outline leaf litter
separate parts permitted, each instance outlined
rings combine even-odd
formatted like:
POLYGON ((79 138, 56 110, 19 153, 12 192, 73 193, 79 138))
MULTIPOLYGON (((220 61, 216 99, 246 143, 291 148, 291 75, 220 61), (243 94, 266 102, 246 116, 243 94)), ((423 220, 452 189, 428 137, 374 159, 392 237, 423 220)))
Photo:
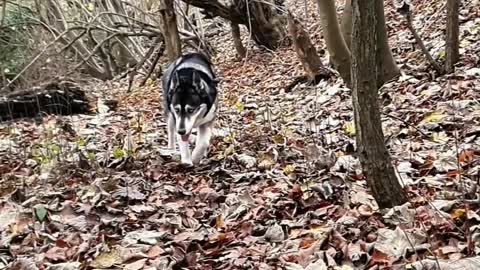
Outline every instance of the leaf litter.
MULTIPOLYGON (((402 70, 402 77, 384 86, 380 92, 386 141, 402 184, 409 192, 410 202, 385 211, 379 210, 366 185, 358 159, 353 153, 355 145, 355 131, 349 91, 337 77, 313 86, 300 84, 287 94, 283 88, 303 71, 292 49, 285 47, 273 53, 249 46, 248 61, 236 62, 228 30, 211 40, 218 52, 215 62, 222 79, 222 105, 208 157, 203 164, 195 168, 185 167, 178 163, 178 152, 166 150, 166 138, 159 87, 154 81, 126 96, 124 83, 111 83, 97 89, 106 89, 119 100, 117 111, 110 111, 99 98, 97 115, 47 116, 39 123, 20 121, 4 124, 0 130, 0 190, 2 197, 0 208, 0 269, 379 269, 428 269, 440 265, 442 269, 478 269, 480 225, 478 187, 480 168, 480 84, 478 66, 480 52, 478 6, 468 2, 461 6, 461 60, 454 76, 432 77, 425 60, 412 47, 412 39, 401 16, 387 3, 386 10, 391 47, 402 70)), ((446 19, 440 2, 417 1, 414 7, 424 15, 414 17, 416 27, 434 56, 441 58, 444 43, 441 28, 437 22, 446 19)), ((318 49, 326 52, 314 3, 309 3, 306 18, 302 5, 289 4, 293 12, 303 20, 318 49)), ((243 34, 245 45, 249 36, 243 34)))

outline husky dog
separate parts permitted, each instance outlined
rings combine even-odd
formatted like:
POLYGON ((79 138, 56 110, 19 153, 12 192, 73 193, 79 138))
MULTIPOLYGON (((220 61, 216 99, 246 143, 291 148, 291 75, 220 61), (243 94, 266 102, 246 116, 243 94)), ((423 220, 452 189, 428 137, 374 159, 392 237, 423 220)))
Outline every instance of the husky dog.
POLYGON ((182 163, 193 165, 199 163, 202 158, 206 155, 212 134, 213 125, 216 115, 218 103, 217 98, 217 87, 218 81, 213 71, 211 62, 203 54, 197 53, 191 53, 182 56, 174 62, 170 64, 164 74, 162 83, 165 114, 167 122, 168 144, 168 148, 175 149, 175 132, 180 150, 182 163), (196 128, 198 132, 193 153, 190 155, 189 144, 189 139, 193 128, 196 128))

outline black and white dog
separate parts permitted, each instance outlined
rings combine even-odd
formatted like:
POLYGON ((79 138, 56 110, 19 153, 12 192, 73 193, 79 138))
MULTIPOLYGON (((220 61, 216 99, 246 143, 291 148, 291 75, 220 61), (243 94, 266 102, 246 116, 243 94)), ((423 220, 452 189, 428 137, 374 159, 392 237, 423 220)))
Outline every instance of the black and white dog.
POLYGON ((182 163, 186 163, 191 165, 199 163, 202 158, 206 155, 212 134, 213 125, 216 115, 218 103, 217 98, 217 79, 212 68, 212 64, 203 54, 197 53, 191 53, 182 56, 174 62, 170 64, 163 76, 163 95, 168 137, 168 148, 175 149, 175 132, 180 150, 182 163), (189 144, 189 139, 193 128, 196 128, 198 132, 193 153, 190 155, 189 144))

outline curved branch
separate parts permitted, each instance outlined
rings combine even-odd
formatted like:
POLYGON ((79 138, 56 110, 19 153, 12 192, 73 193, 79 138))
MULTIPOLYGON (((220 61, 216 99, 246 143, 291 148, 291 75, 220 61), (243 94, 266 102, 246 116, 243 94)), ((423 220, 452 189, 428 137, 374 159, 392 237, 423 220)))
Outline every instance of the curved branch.
POLYGON ((182 1, 195 7, 203 9, 203 12, 206 16, 206 18, 213 18, 218 16, 227 20, 234 22, 238 24, 246 24, 246 20, 236 10, 234 6, 230 5, 231 6, 226 6, 215 0, 203 1, 205 0, 182 0, 182 1))

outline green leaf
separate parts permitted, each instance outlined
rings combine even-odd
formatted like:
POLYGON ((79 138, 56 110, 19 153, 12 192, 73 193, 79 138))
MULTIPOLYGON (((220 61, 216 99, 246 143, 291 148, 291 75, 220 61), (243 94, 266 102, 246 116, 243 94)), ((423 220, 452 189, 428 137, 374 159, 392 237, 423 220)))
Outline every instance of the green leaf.
POLYGON ((237 101, 237 104, 236 102, 235 106, 238 112, 240 112, 244 111, 245 107, 243 103, 241 101, 237 101))
POLYGON ((125 157, 125 152, 120 148, 115 148, 113 152, 114 157, 118 159, 125 157))
POLYGON ((88 10, 90 11, 94 11, 95 7, 96 6, 92 3, 89 3, 87 7, 88 10))
POLYGON ((356 132, 355 126, 354 122, 349 122, 344 125, 345 131, 349 136, 355 136, 356 132))
POLYGON ((50 147, 50 149, 53 153, 58 155, 60 152, 61 151, 59 146, 54 144, 51 144, 50 147))
POLYGON ((80 138, 77 142, 77 145, 80 147, 85 147, 86 145, 86 140, 84 138, 80 138))
POLYGON ((37 205, 34 207, 35 213, 35 214, 39 222, 43 222, 45 219, 47 215, 48 211, 45 207, 44 205, 37 205))
POLYGON ((88 160, 93 161, 95 161, 96 157, 95 153, 93 152, 88 152, 87 156, 88 160))
POLYGON ((438 56, 439 60, 444 60, 446 56, 446 51, 444 50, 442 50, 439 54, 438 56))

